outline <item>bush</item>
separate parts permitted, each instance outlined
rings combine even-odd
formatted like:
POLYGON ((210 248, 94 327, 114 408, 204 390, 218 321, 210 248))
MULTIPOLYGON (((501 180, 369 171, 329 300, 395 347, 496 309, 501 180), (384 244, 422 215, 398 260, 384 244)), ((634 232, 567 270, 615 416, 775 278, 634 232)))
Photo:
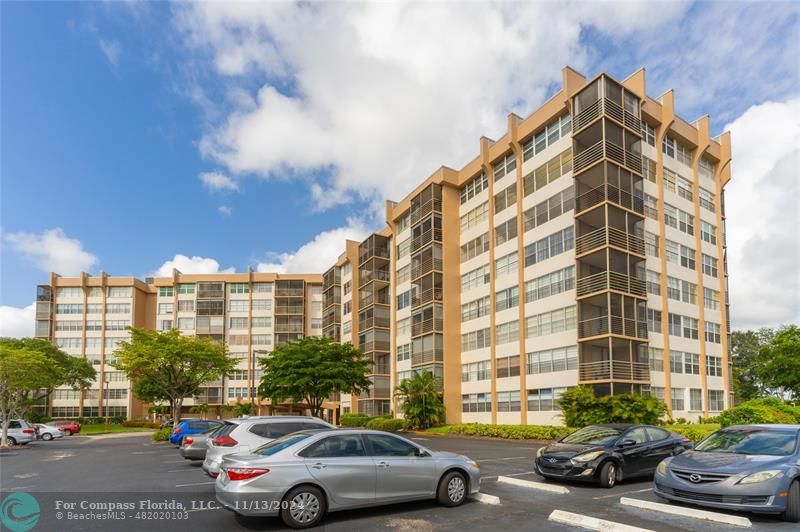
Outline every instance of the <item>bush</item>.
POLYGON ((789 424, 800 423, 800 407, 792 406, 773 396, 768 398, 754 399, 724 411, 719 416, 720 424, 724 427, 741 424, 754 424, 758 423, 769 424, 789 424))
POLYGON ((491 437, 509 439, 557 440, 575 431, 577 429, 567 427, 557 426, 522 425, 497 425, 473 423, 471 424, 458 424, 439 427, 433 430, 434 433, 450 433, 471 436, 491 437))
POLYGON ((165 428, 156 431, 152 434, 151 439, 154 442, 168 441, 171 433, 171 428, 165 428))
POLYGON ((674 424, 667 427, 671 430, 686 437, 695 443, 700 441, 721 428, 719 424, 687 424, 683 425, 679 424, 674 424))
POLYGON ((396 419, 377 417, 379 418, 372 418, 366 423, 365 428, 374 430, 393 431, 404 430, 407 426, 407 422, 402 419, 396 419))
POLYGON ((125 421, 120 424, 125 427, 134 427, 134 428, 138 427, 159 429, 161 424, 151 422, 144 420, 133 420, 131 421, 125 421))
POLYGON ((660 400, 654 397, 630 394, 611 395, 596 397, 591 387, 579 386, 563 393, 558 401, 566 425, 580 428, 589 425, 604 423, 631 423, 656 425, 666 412, 666 405, 660 400))
POLYGON ((374 416, 370 417, 362 414, 343 414, 340 418, 340 425, 343 427, 368 427, 368 423, 373 420, 392 419, 388 416, 374 416))

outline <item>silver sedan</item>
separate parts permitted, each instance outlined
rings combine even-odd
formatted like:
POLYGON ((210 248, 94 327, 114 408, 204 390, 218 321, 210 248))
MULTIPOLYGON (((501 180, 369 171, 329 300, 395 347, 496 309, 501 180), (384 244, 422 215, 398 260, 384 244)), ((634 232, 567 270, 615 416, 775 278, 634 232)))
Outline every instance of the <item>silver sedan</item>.
POLYGON ((478 493, 480 486, 480 470, 476 462, 462 455, 432 451, 409 440, 390 433, 368 430, 308 430, 287 435, 254 450, 252 454, 235 454, 224 457, 215 487, 217 499, 224 507, 240 515, 253 516, 280 516, 286 525, 296 529, 316 526, 327 512, 423 499, 436 499, 445 506, 459 506, 469 494, 478 493))

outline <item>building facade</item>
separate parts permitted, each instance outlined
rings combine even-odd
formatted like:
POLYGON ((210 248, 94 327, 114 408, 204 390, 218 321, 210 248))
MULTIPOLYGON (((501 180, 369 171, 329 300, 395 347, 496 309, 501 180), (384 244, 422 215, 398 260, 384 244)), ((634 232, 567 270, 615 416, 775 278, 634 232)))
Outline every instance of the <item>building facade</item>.
MULTIPOLYGON (((179 329, 185 334, 208 336, 225 343, 230 353, 239 361, 237 369, 227 378, 206 384, 196 397, 186 398, 184 411, 189 414, 193 406, 204 403, 209 405, 209 415, 224 415, 224 407, 243 402, 253 402, 256 414, 304 413, 304 405, 274 405, 258 399, 256 391, 262 375, 258 365, 258 358, 265 356, 277 346, 305 336, 322 334, 322 277, 318 275, 289 275, 253 272, 230 274, 182 274, 175 269, 171 277, 148 278, 144 281, 129 277, 114 277, 105 275, 68 278, 51 273, 50 284, 37 286, 36 337, 48 339, 73 356, 86 357, 98 372, 95 386, 82 392, 69 389, 54 390, 46 404, 39 406, 40 411, 54 417, 122 416, 130 419, 146 417, 148 409, 132 395, 127 375, 111 366, 117 342, 129 339, 129 326, 160 330, 179 329)), ((329 401, 324 406, 328 419, 334 419, 339 402, 329 401)))
POLYGON ((730 136, 726 133, 712 139, 707 115, 689 123, 675 114, 673 92, 654 98, 647 96, 644 69, 619 82, 604 73, 591 80, 566 67, 561 90, 529 117, 508 116, 508 131, 497 141, 482 137, 479 155, 460 170, 442 167, 399 203, 387 202, 387 227, 359 244, 357 259, 352 244, 325 276, 327 334, 357 346, 375 361, 374 390, 357 398, 343 398, 344 409, 371 414, 400 411, 390 391, 414 371, 429 371, 440 378, 449 422, 559 423, 556 400, 564 390, 580 384, 592 386, 597 394, 648 393, 664 400, 674 418, 695 419, 716 414, 732 401, 725 241, 724 188, 730 179, 730 136))

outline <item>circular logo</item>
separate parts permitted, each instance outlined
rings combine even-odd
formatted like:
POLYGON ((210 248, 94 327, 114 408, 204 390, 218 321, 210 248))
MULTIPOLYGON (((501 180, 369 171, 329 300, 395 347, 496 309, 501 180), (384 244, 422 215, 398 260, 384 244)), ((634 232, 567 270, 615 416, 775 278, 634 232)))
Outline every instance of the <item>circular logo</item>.
POLYGON ((25 532, 32 529, 39 522, 40 512, 40 506, 37 500, 30 494, 23 492, 11 493, 0 502, 0 521, 6 527, 13 532, 25 532))
POLYGON ((698 474, 692 474, 689 476, 689 480, 694 483, 699 483, 702 479, 702 477, 698 474))

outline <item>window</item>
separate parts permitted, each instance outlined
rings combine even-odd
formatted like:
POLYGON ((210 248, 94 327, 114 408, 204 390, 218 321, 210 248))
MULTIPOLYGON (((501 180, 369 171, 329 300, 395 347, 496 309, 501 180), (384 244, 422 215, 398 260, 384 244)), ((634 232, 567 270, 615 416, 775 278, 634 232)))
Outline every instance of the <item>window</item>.
POLYGON ((503 344, 513 342, 519 340, 519 320, 496 325, 496 344, 503 344))
POLYGON ((491 412, 491 393, 476 393, 472 394, 466 394, 462 395, 462 412, 491 412))
POLYGON ((650 389, 650 395, 659 399, 663 401, 664 399, 664 388, 662 387, 651 386, 650 389))
POLYGON ((543 130, 523 143, 523 160, 526 161, 544 150, 547 146, 551 145, 562 137, 568 135, 571 131, 571 115, 567 113, 555 119, 545 126, 543 130))
POLYGON ((248 329, 248 318, 244 317, 233 317, 229 319, 229 329, 248 329))
POLYGON ((528 390, 528 411, 553 411, 560 410, 557 402, 561 394, 570 388, 565 387, 558 388, 545 388, 528 390))
POLYGON ((703 274, 708 275, 715 278, 718 277, 717 259, 706 254, 702 254, 702 266, 703 274))
POLYGON ((667 297, 672 300, 681 301, 681 283, 680 279, 667 276, 667 297))
POLYGON ((107 331, 119 331, 126 330, 130 325, 130 320, 106 320, 105 327, 107 331))
MULTIPOLYGON (((407 264, 397 270, 396 281, 399 285, 410 280, 411 270, 411 265, 407 264)), ((347 281, 344 285, 344 295, 349 294, 352 288, 352 284, 351 281, 347 281)))
POLYGON ((715 290, 709 288, 703 287, 703 295, 704 307, 713 310, 717 310, 719 307, 719 292, 715 290))
POLYGON ((310 320, 311 322, 311 328, 314 329, 321 329, 322 327, 322 321, 323 320, 314 318, 310 320))
POLYGON ((526 302, 531 302, 535 301, 570 290, 574 289, 575 285, 575 266, 568 267, 531 280, 526 283, 526 302))
POLYGON ((102 321, 100 320, 90 320, 86 322, 86 330, 89 331, 101 331, 102 329, 102 321))
POLYGON ((347 435, 330 436, 311 445, 300 453, 304 458, 329 458, 352 457, 363 457, 367 455, 363 445, 363 441, 360 434, 347 435))
MULTIPOLYGON (((162 297, 173 297, 174 291, 173 287, 171 286, 161 286, 163 287, 159 287, 159 296, 162 297)), ((111 288, 110 286, 109 290, 110 292, 111 288)), ((111 293, 109 293, 109 296, 111 296, 111 293)))
POLYGON ((700 375, 699 355, 691 353, 683 353, 684 359, 684 373, 689 374, 700 375))
POLYGON ((679 351, 670 351, 670 373, 683 373, 684 366, 683 365, 683 353, 679 351))
POLYGON ((489 234, 485 233, 461 246, 461 261, 462 263, 486 252, 489 250, 489 234))
POLYGON ((669 326, 669 334, 675 336, 682 336, 682 321, 681 316, 677 314, 670 313, 668 314, 669 326))
POLYGON ((534 206, 528 209, 523 213, 524 231, 526 232, 549 221, 554 219, 561 215, 574 210, 574 187, 570 186, 569 188, 556 194, 534 206))
POLYGON ((698 168, 698 172, 700 176, 707 179, 714 180, 714 176, 716 171, 716 165, 708 160, 707 158, 701 157, 699 161, 698 168))
POLYGON ((576 311, 575 306, 569 306, 549 312, 539 314, 528 317, 526 321, 526 337, 530 338, 575 329, 576 325, 576 311))
POLYGON ((676 159, 685 165, 690 166, 692 165, 692 156, 693 150, 680 143, 676 141, 675 143, 676 159))
POLYGON ((643 155, 642 160, 643 160, 642 171, 644 178, 656 184, 656 162, 653 160, 643 155))
POLYGON ((462 205, 488 188, 488 181, 485 174, 481 173, 466 183, 460 192, 460 201, 462 205))
POLYGON ((514 170, 516 167, 516 159, 514 153, 510 152, 493 165, 493 173, 494 181, 497 181, 514 170))
POLYGON ((409 306, 411 302, 411 290, 407 290, 397 296, 397 310, 401 310, 409 306))
POLYGON ((704 329, 705 329, 705 341, 718 344, 721 343, 721 337, 720 324, 712 322, 706 321, 704 329))
POLYGON ((696 304, 697 300, 697 285, 688 281, 681 280, 681 300, 686 303, 692 304, 696 304))
POLYGON ((645 193, 644 196, 644 212, 646 216, 654 220, 658 220, 658 215, 657 198, 645 193))
POLYGON ((707 190, 702 187, 699 187, 699 200, 700 206, 712 212, 716 211, 715 210, 715 194, 707 190))
POLYGON ((461 276, 461 288, 462 292, 490 283, 490 265, 484 265, 461 276))
POLYGON ((675 141, 670 136, 665 135, 662 141, 662 152, 669 157, 675 158, 675 141))
POLYGON ((461 305, 461 321, 464 322, 483 316, 488 315, 490 311, 490 296, 486 296, 461 305))
POLYGON ((419 448, 412 444, 391 435, 375 434, 368 434, 366 437, 372 448, 372 456, 385 456, 408 457, 417 456, 420 452, 419 448))
POLYGON ((687 246, 680 245, 680 262, 681 266, 694 270, 696 269, 695 250, 687 246))
POLYGON ((677 191, 679 196, 689 201, 693 201, 692 183, 687 179, 679 175, 677 179, 677 191))
POLYGON ((405 318, 403 319, 397 320, 397 324, 396 329, 398 335, 411 335, 411 318, 405 318))
POLYGON ((716 356, 712 356, 706 355, 706 365, 707 375, 710 376, 722 377, 722 361, 721 357, 716 356))
POLYGON ((99 348, 101 345, 101 338, 99 337, 88 337, 86 338, 85 347, 88 349, 95 348, 99 348))
POLYGON ((678 210, 678 226, 679 230, 691 236, 695 235, 694 234, 694 216, 691 215, 681 210, 678 210))
POLYGON ((76 338, 56 338, 55 341, 56 345, 61 348, 74 348, 76 349, 81 347, 82 344, 80 336, 76 338))
POLYGON ((496 311, 500 311, 519 306, 519 289, 517 285, 509 288, 496 292, 495 297, 495 301, 496 311))
POLYGON ((251 326, 254 328, 266 328, 272 326, 272 317, 253 317, 251 320, 251 326))
POLYGON ((397 258, 400 259, 408 255, 410 249, 411 243, 411 239, 410 237, 400 242, 397 246, 397 258))
POLYGON ((193 330, 194 328, 194 319, 192 318, 178 318, 178 328, 184 330, 193 330))
POLYGON ((252 285, 253 293, 272 293, 273 289, 273 283, 255 283, 252 285))
POLYGON ((648 347, 649 367, 651 371, 658 371, 663 372, 664 370, 663 349, 654 347, 648 347))
POLYGON ((351 314, 352 310, 352 301, 347 301, 343 303, 343 315, 351 314))
POLYGON ((702 389, 690 389, 690 411, 702 411, 702 389))
POLYGON ((169 319, 171 320, 158 320, 158 330, 163 331, 167 331, 172 329, 173 327, 173 320, 169 319))
MULTIPOLYGON (((159 315, 168 314, 172 314, 174 310, 174 305, 171 303, 159 303, 158 306, 158 313, 159 315)), ((107 312, 111 312, 108 309, 107 312)))
POLYGON ((342 323, 342 334, 344 335, 349 334, 352 330, 352 322, 351 320, 347 320, 342 323))
POLYGON ((713 225, 704 221, 701 221, 701 238, 702 240, 716 246, 716 226, 713 225))
POLYGON ((83 322, 79 320, 71 320, 67 321, 61 320, 57 320, 55 324, 55 331, 83 331, 83 322))
POLYGON ((495 260, 495 276, 497 277, 509 274, 516 274, 518 270, 518 255, 516 251, 495 260))
MULTIPOLYGON (((228 300, 228 310, 232 312, 244 311, 248 311, 249 302, 245 299, 239 299, 235 300, 228 300)), ((205 303, 207 303, 203 301, 198 303, 198 308, 205 303)))
POLYGON ((572 170, 572 150, 568 149, 551 159, 523 177, 523 187, 524 195, 527 196, 549 184, 568 172, 572 170))
POLYGON ((485 202, 461 216, 460 221, 462 232, 478 225, 487 219, 488 215, 488 202, 485 202))
POLYGON ((461 336, 462 351, 469 351, 489 347, 491 342, 491 336, 489 327, 475 331, 464 333, 461 336))
POLYGON ((647 317, 648 331, 651 332, 660 334, 661 332, 662 313, 658 310, 647 308, 647 317))
MULTIPOLYGON (((112 314, 130 314, 131 310, 131 303, 106 303, 106 312, 112 314)), ((172 304, 169 304, 169 308, 172 309, 172 304)))
POLYGON ((128 395, 128 390, 124 388, 105 388, 103 391, 103 399, 127 399, 128 395))
POLYGON ((646 230, 645 235, 645 248, 647 256, 659 257, 659 236, 646 230))
POLYGON ((272 339, 271 335, 252 335, 252 342, 251 340, 252 345, 272 345, 272 339))
POLYGON ((195 285, 193 284, 180 284, 179 287, 178 293, 181 294, 194 294, 195 292, 195 285))
POLYGON ((571 226, 535 242, 525 247, 525 266, 527 267, 574 248, 574 244, 573 227, 571 226))
POLYGON ((272 299, 252 299, 251 306, 252 310, 272 310, 272 299))
POLYGON ((518 391, 513 391, 497 392, 497 412, 520 412, 520 392, 518 391))
POLYGON ((708 406, 709 410, 714 412, 721 411, 725 409, 724 402, 724 390, 708 390, 708 406))
POLYGON ((408 344, 398 345, 396 351, 396 356, 398 362, 410 359, 411 355, 411 345, 409 342, 408 344))
POLYGON ((577 369, 577 346, 567 346, 553 349, 527 353, 527 374, 533 374, 557 372, 577 369))
POLYGON ((477 362, 462 364, 462 382, 472 382, 484 380, 489 380, 491 373, 491 362, 488 360, 477 362))
POLYGON ((517 377, 519 376, 520 364, 520 358, 518 354, 514 356, 496 358, 496 378, 517 377))
POLYGON ((235 370, 231 372, 231 373, 228 377, 229 380, 247 380, 248 376, 248 371, 246 370, 235 370))
POLYGON ((320 314, 322 311, 322 301, 312 301, 311 304, 311 310, 312 314, 320 314))
POLYGON ((410 227, 410 215, 406 215, 399 218, 396 222, 396 233, 402 232, 410 227))
POLYGON ((507 208, 512 206, 516 203, 517 197, 516 189, 517 190, 516 184, 514 184, 497 193, 494 197, 495 214, 501 212, 507 208))
POLYGON ((83 295, 82 289, 79 287, 58 287, 56 290, 56 297, 59 298, 78 297, 82 297, 83 295))
MULTIPOLYGON (((131 297, 131 286, 114 286, 112 287, 108 287, 107 292, 107 297, 131 297)), ((172 287, 166 287, 169 288, 169 296, 172 296, 172 287)))
POLYGON ((683 337, 691 339, 698 339, 698 321, 697 319, 685 316, 682 316, 683 326, 683 337))
POLYGON ((650 125, 643 121, 641 123, 641 128, 643 140, 648 144, 655 147, 655 132, 654 128, 650 125))
POLYGON ((499 226, 495 228, 495 245, 498 246, 516 237, 517 235, 517 218, 515 217, 503 223, 499 226))
POLYGON ((245 294, 249 293, 249 285, 246 283, 229 283, 229 294, 245 294))
POLYGON ((647 293, 658 296, 661 295, 660 282, 660 273, 655 271, 647 270, 646 275, 646 281, 647 293))
POLYGON ((89 287, 88 289, 87 296, 91 298, 98 298, 102 297, 103 291, 102 287, 98 287, 94 286, 96 287, 89 287))
POLYGON ((83 304, 56 304, 56 314, 83 314, 83 304))
POLYGON ((195 308, 195 304, 194 300, 178 300, 178 312, 194 312, 195 308))
POLYGON ((685 410, 685 390, 681 388, 671 388, 671 393, 672 411, 681 411, 685 410))

